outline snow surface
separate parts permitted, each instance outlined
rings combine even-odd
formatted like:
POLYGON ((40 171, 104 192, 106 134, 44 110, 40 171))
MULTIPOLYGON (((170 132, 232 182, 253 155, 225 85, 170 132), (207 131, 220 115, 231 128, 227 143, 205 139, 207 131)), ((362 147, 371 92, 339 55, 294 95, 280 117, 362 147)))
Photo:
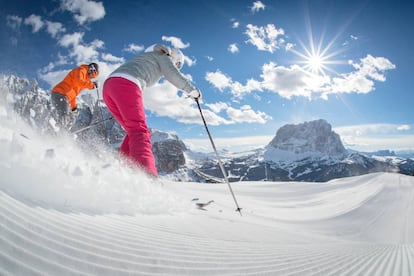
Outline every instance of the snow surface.
POLYGON ((235 206, 226 184, 206 184, 186 182, 175 182, 165 179, 153 180, 140 171, 134 171, 118 160, 116 154, 103 148, 99 153, 90 152, 69 136, 50 137, 39 135, 8 110, 0 107, 0 275, 414 275, 414 178, 402 174, 380 173, 334 180, 324 183, 286 182, 249 182, 231 183, 239 204, 243 208, 241 217, 235 210, 235 206), (204 210, 195 208, 195 202, 204 202, 215 200, 204 210))

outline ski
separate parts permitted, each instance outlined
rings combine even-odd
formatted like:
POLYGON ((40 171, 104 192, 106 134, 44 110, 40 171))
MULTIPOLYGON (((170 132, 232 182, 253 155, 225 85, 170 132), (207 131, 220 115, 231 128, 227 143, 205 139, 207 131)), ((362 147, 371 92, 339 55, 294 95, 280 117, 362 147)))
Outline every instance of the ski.
MULTIPOLYGON (((204 208, 206 207, 212 203, 214 203, 214 200, 210 200, 206 202, 196 202, 195 204, 197 209, 203 210, 206 211, 208 210, 204 208)), ((193 203, 194 201, 198 201, 200 199, 198 198, 194 198, 192 199, 193 203)))

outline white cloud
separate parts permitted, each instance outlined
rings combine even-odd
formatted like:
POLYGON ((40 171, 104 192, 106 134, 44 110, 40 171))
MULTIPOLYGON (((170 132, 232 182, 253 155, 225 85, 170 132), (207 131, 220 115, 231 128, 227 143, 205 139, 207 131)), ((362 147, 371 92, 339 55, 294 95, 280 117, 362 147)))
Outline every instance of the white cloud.
POLYGON ((142 45, 137 45, 132 43, 130 44, 125 48, 123 50, 127 52, 136 53, 141 52, 146 48, 142 45))
POLYGON ((289 99, 293 96, 300 96, 309 97, 311 93, 309 89, 306 81, 308 76, 299 66, 295 65, 289 67, 278 66, 272 62, 264 65, 261 77, 263 78, 262 87, 270 91, 277 93, 282 97, 289 99))
POLYGON ((238 53, 239 51, 238 47, 236 43, 232 43, 234 44, 230 44, 228 48, 228 52, 229 51, 232 53, 238 53))
POLYGON ((227 113, 230 119, 235 123, 258 123, 263 124, 265 123, 272 118, 263 112, 258 111, 258 112, 254 111, 249 105, 243 105, 240 109, 236 109, 232 107, 228 107, 227 109, 227 113))
POLYGON ((284 40, 281 38, 284 34, 284 30, 281 28, 277 29, 274 24, 269 24, 263 27, 256 26, 248 23, 245 33, 249 38, 246 42, 251 44, 257 47, 257 49, 263 51, 267 51, 271 53, 278 49, 284 44, 284 40))
POLYGON ((398 127, 397 125, 397 130, 402 131, 406 131, 411 129, 411 126, 409 125, 399 125, 398 127))
POLYGON ((39 32, 45 25, 46 27, 46 31, 54 38, 56 38, 59 33, 62 33, 66 31, 66 30, 61 23, 57 22, 52 22, 48 20, 43 20, 41 16, 35 15, 33 14, 23 20, 21 17, 17 16, 7 16, 7 25, 13 29, 18 29, 23 21, 24 25, 28 25, 32 27, 32 32, 35 33, 39 32))
POLYGON ((74 46, 80 44, 83 38, 84 34, 83 32, 74 32, 76 33, 68 34, 64 35, 59 41, 58 43, 62 46, 65 47, 74 46))
POLYGON ((236 29, 237 28, 240 26, 240 22, 233 18, 230 20, 232 23, 232 28, 236 29))
POLYGON ((228 108, 228 104, 223 102, 220 102, 216 103, 210 103, 205 105, 208 106, 212 111, 216 113, 220 113, 222 110, 226 110, 228 108))
POLYGON ((40 16, 32 14, 24 20, 24 24, 32 26, 32 32, 35 33, 39 31, 45 24, 40 16))
POLYGON ((185 64, 186 64, 190 67, 196 64, 196 60, 195 59, 191 59, 191 58, 185 55, 184 56, 184 60, 185 64))
POLYGON ((397 67, 387 59, 382 57, 375 57, 368 55, 359 61, 362 61, 359 63, 349 62, 356 70, 350 73, 345 74, 341 74, 337 77, 333 78, 331 83, 325 87, 325 94, 348 93, 354 92, 357 93, 368 93, 374 90, 374 80, 384 82, 386 79, 383 71, 394 69, 397 67))
POLYGON ((188 48, 190 45, 190 43, 184 44, 181 39, 173 36, 162 36, 162 40, 165 41, 170 42, 172 46, 176 48, 183 49, 188 48))
POLYGON ((414 134, 406 133, 412 129, 411 125, 401 124, 366 124, 364 125, 359 125, 336 127, 333 130, 340 135, 344 146, 355 150, 366 151, 374 151, 387 149, 396 151, 401 150, 414 149, 414 134))
MULTIPOLYGON (((143 94, 146 109, 159 116, 165 116, 186 124, 202 124, 199 111, 194 102, 191 98, 186 98, 182 95, 180 96, 177 89, 173 85, 166 81, 163 81, 151 87, 146 88, 143 94)), ((229 124, 231 122, 217 115, 209 110, 203 110, 204 115, 209 124, 212 125, 229 124)))
POLYGON ((69 48, 69 56, 75 59, 77 64, 82 63, 88 63, 92 60, 94 61, 98 60, 99 53, 99 49, 103 48, 104 42, 100 40, 96 39, 89 43, 84 43, 83 40, 84 32, 76 32, 74 33, 65 35, 59 40, 59 44, 64 47, 69 48))
POLYGON ((254 12, 252 13, 257 12, 261 10, 264 10, 266 6, 260 1, 255 1, 252 6, 251 9, 251 11, 254 12))
POLYGON ((406 124, 402 125, 396 124, 366 124, 362 125, 357 125, 338 127, 334 130, 339 134, 345 136, 352 136, 373 135, 396 134, 398 134, 404 131, 410 130, 412 126, 406 124))
POLYGON ((229 119, 233 123, 258 123, 263 124, 270 120, 272 116, 269 116, 263 112, 258 111, 254 111, 250 105, 244 105, 237 109, 228 105, 228 104, 223 102, 219 102, 215 103, 206 104, 206 106, 210 108, 213 112, 218 113, 225 111, 229 119))
POLYGON ((61 23, 57 22, 53 22, 46 20, 45 22, 47 30, 48 33, 54 38, 56 38, 57 37, 59 33, 64 33, 66 30, 61 23))
POLYGON ((288 51, 292 49, 295 45, 291 43, 286 43, 285 48, 286 51, 288 51))
POLYGON ((21 25, 23 21, 24 20, 20 17, 15 15, 7 15, 6 18, 6 22, 7 26, 8 26, 13 29, 17 30, 21 25))
MULTIPOLYGON (((143 94, 146 107, 146 109, 159 116, 163 116, 171 118, 185 124, 202 124, 198 108, 195 103, 191 98, 187 98, 183 95, 180 96, 179 91, 173 85, 166 81, 164 81, 151 87, 146 88, 143 94)), ((243 106, 239 109, 232 107, 225 103, 219 103, 202 105, 204 116, 209 125, 216 125, 242 123, 264 123, 271 118, 271 117, 262 112, 256 112, 249 106, 243 106), (225 111, 226 118, 219 115, 220 111, 225 111)))
POLYGON ((125 61, 125 59, 121 57, 117 57, 111 54, 107 53, 103 54, 101 54, 102 59, 105 61, 112 63, 124 63, 125 61))
POLYGON ((352 93, 367 93, 372 92, 375 88, 375 81, 380 81, 382 82, 386 80, 384 72, 395 68, 395 65, 391 63, 388 59, 381 57, 374 57, 369 54, 358 63, 351 62, 350 65, 354 68, 353 72, 341 74, 333 78, 327 75, 320 75, 311 73, 296 64, 289 67, 279 66, 272 62, 263 65, 262 69, 261 80, 249 79, 245 85, 237 81, 233 81, 231 77, 218 70, 215 72, 208 72, 204 78, 222 92, 227 88, 234 97, 241 97, 254 91, 262 91, 266 90, 277 94, 282 97, 289 99, 296 96, 311 98, 318 97, 326 100, 329 94, 352 93))
POLYGON ((229 89, 232 94, 236 97, 240 97, 247 93, 254 91, 261 91, 262 89, 261 84, 255 80, 251 79, 247 81, 246 85, 242 85, 241 83, 233 81, 230 77, 222 73, 222 72, 218 70, 215 72, 207 72, 205 78, 209 82, 218 89, 223 92, 225 89, 229 89))
POLYGON ((218 70, 215 72, 207 72, 205 79, 212 84, 218 89, 221 91, 222 91, 227 88, 231 87, 232 80, 231 79, 231 78, 222 73, 218 70))
POLYGON ((225 89, 229 89, 230 91, 235 97, 239 97, 246 93, 252 92, 253 90, 260 91, 262 90, 261 84, 255 80, 251 79, 247 81, 246 85, 242 85, 241 83, 233 81, 230 77, 222 73, 222 72, 218 70, 215 72, 207 72, 205 78, 209 82, 218 89, 223 92, 225 89))
POLYGON ((341 137, 343 143, 346 148, 350 148, 354 150, 370 152, 381 150, 386 150, 401 151, 412 150, 414 147, 414 135, 399 135, 377 136, 363 136, 341 137))
POLYGON ((76 21, 81 25, 85 23, 96 21, 102 19, 105 15, 105 9, 102 2, 98 2, 86 0, 61 0, 61 8, 68 11, 72 13, 76 21))

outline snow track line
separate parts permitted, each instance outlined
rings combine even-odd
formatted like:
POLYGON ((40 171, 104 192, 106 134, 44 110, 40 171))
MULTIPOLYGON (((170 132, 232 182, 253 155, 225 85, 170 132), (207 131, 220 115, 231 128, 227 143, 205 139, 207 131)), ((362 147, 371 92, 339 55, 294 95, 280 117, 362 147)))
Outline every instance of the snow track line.
MULTIPOLYGON (((414 245, 408 241, 413 238, 410 233, 412 206, 409 202, 414 195, 406 189, 410 187, 401 182, 390 199, 395 200, 395 196, 402 195, 403 203, 397 202, 390 211, 384 208, 378 211, 387 219, 396 211, 406 212, 403 220, 399 220, 397 232, 403 238, 395 243, 382 243, 358 240, 359 236, 354 234, 345 235, 346 231, 337 236, 328 231, 326 237, 312 228, 308 231, 306 222, 294 224, 289 227, 287 222, 268 222, 265 217, 256 217, 247 223, 244 221, 251 215, 241 218, 225 217, 226 213, 198 212, 191 210, 187 213, 172 215, 141 215, 90 214, 79 212, 60 211, 52 208, 48 209, 35 204, 25 204, 0 190, 0 275, 11 275, 177 275, 281 275, 286 276, 351 275, 398 275, 409 276, 414 274, 414 245), (289 229, 295 230, 288 233, 289 229)), ((370 231, 374 230, 374 222, 381 221, 381 217, 375 216, 374 221, 368 220, 370 231)), ((369 200, 362 203, 378 206, 378 202, 369 200)), ((367 221, 362 221, 356 229, 365 228, 367 221)), ((229 206, 219 206, 225 211, 230 210, 229 206)), ((365 186, 362 186, 363 193, 369 194, 365 186)))

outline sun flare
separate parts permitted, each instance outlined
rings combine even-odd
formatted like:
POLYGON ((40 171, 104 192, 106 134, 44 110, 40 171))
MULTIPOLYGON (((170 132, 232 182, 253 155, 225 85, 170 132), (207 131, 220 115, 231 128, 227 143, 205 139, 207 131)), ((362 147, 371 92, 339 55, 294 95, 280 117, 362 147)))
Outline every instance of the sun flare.
POLYGON ((305 45, 303 42, 299 41, 302 49, 301 51, 293 48, 289 49, 301 59, 296 62, 301 65, 304 70, 312 74, 323 75, 323 76, 327 75, 327 71, 335 72, 331 67, 331 65, 344 63, 343 61, 335 60, 334 59, 339 53, 341 51, 330 51, 334 41, 332 41, 322 48, 322 41, 319 41, 316 46, 313 39, 310 39, 309 45, 305 45))
POLYGON ((305 67, 309 68, 311 72, 315 73, 322 72, 323 72, 322 70, 324 66, 324 58, 318 55, 313 55, 307 58, 305 67))

